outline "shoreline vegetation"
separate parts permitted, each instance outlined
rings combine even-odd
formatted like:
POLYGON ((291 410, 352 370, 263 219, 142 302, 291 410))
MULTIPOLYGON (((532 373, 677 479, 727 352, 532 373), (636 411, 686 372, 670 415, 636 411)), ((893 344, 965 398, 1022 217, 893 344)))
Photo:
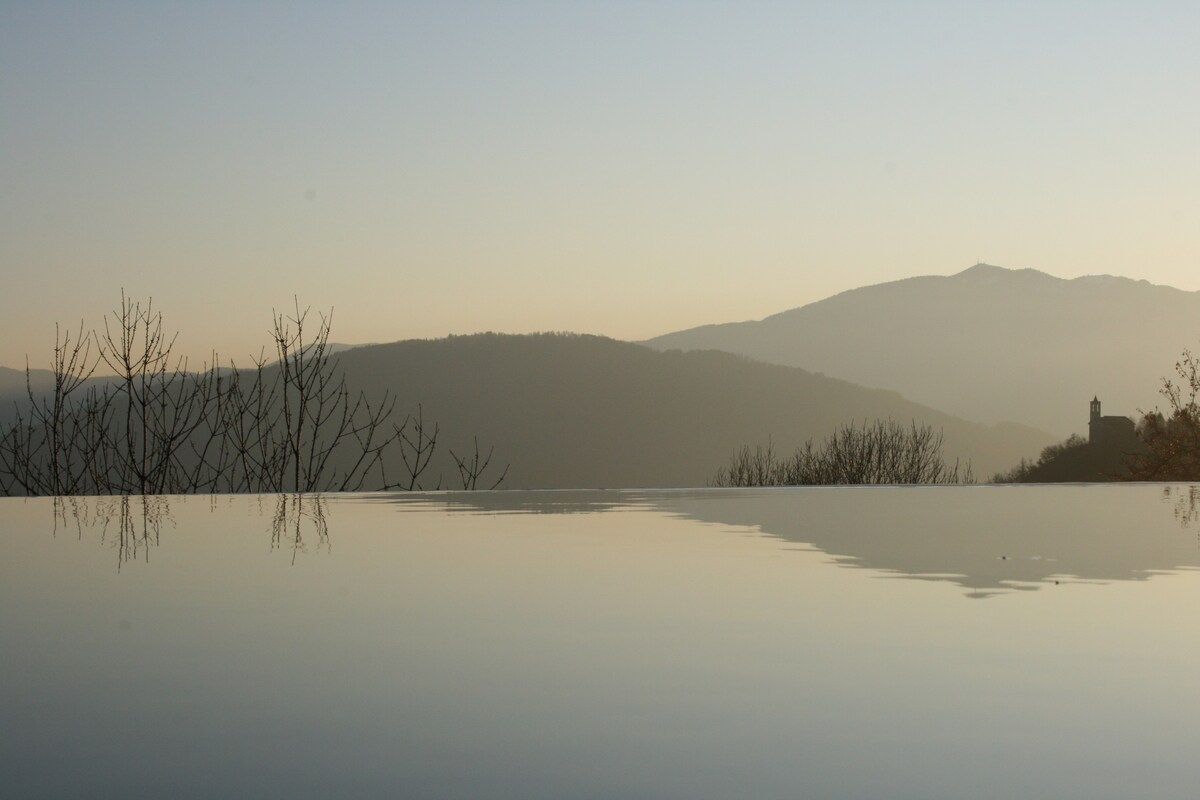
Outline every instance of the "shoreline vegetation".
MULTIPOLYGON (((442 488, 443 478, 428 469, 439 444, 439 425, 426 421, 422 410, 399 417, 394 397, 386 391, 375 397, 351 390, 329 343, 333 313, 313 315, 297 301, 292 315, 272 312, 272 361, 263 353, 247 368, 218 365, 217 355, 197 372, 171 353, 176 338, 164 332, 162 316, 149 300, 144 306, 122 293, 120 305, 96 331, 56 329, 52 388, 35 392, 26 368, 26 405, 0 433, 0 495, 145 495, 211 493, 295 493, 442 488), (402 469, 387 473, 384 455, 397 452, 402 469), (113 375, 96 377, 101 365, 113 375)), ((472 449, 461 456, 450 450, 463 489, 495 488, 506 478, 508 468, 493 466, 494 449, 483 450, 475 436, 472 449)))
POLYGON ((734 453, 728 464, 717 472, 711 482, 713 487, 738 487, 806 485, 919 484, 955 484, 975 482, 970 464, 947 463, 942 454, 943 434, 928 425, 918 425, 915 421, 905 426, 891 419, 841 425, 818 446, 811 439, 788 456, 777 455, 771 443, 753 448, 746 445, 734 453))
POLYGON ((1167 402, 1168 411, 1143 412, 1134 429, 1132 441, 1125 445, 1112 441, 1090 441, 1076 434, 1044 449, 1037 461, 1024 460, 1011 470, 994 476, 993 483, 1019 483, 1085 481, 1200 481, 1200 357, 1185 349, 1174 366, 1175 378, 1163 377, 1160 393, 1167 402))
MULTIPOLYGON (((417 410, 403 416, 395 410, 400 389, 423 387, 438 373, 402 364, 365 360, 351 381, 340 365, 337 345, 329 344, 333 312, 313 314, 296 301, 291 314, 272 313, 271 343, 248 367, 220 366, 216 355, 197 372, 171 353, 176 338, 165 333, 161 312, 121 294, 121 304, 95 330, 57 328, 50 381, 37 386, 27 366, 24 390, 11 421, 0 425, 0 495, 147 495, 207 493, 288 493, 499 488, 509 473, 475 435, 457 451, 441 446, 439 423, 427 421, 418 395, 405 398, 417 410)), ((693 485, 748 486, 976 483, 971 460, 943 456, 943 429, 914 418, 906 424, 859 411, 861 422, 824 421, 833 431, 822 439, 811 437, 789 454, 778 453, 774 444, 736 447, 725 464, 693 485)), ((1143 414, 1124 442, 1075 436, 1043 448, 1038 460, 1024 459, 1009 470, 992 474, 991 483, 1129 480, 1200 480, 1200 361, 1186 350, 1160 389, 1170 408, 1143 414)), ((479 364, 467 365, 468 382, 490 385, 479 364)), ((528 443, 509 435, 502 447, 528 450, 528 443)), ((452 428, 478 429, 479 418, 458 421, 452 428)), ((691 392, 713 411, 708 392, 691 392)), ((536 372, 526 371, 527 383, 540 386, 536 372)), ((450 393, 429 404, 440 408, 450 393)))
MULTIPOLYGON (((975 482, 969 461, 960 471, 960 463, 948 464, 941 456, 942 434, 913 421, 907 429, 892 420, 878 420, 872 424, 844 424, 817 447, 810 440, 790 456, 779 456, 771 445, 739 448, 711 480, 711 486, 772 486, 890 484, 954 484, 975 482)), ((1012 469, 992 475, 990 484, 1083 482, 1200 481, 1200 357, 1185 349, 1175 365, 1175 378, 1163 378, 1160 394, 1167 400, 1168 411, 1143 412, 1127 441, 1102 437, 1094 441, 1076 434, 1044 448, 1036 460, 1024 459, 1012 469)))

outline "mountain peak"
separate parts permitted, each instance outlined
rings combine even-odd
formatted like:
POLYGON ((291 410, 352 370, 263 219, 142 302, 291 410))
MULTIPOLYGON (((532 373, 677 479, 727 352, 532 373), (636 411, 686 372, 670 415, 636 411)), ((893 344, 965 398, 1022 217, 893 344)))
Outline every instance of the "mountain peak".
POLYGON ((979 262, 971 267, 950 277, 972 281, 985 280, 991 282, 1019 275, 1030 277, 1052 277, 1047 274, 1031 268, 1011 269, 979 262))
POLYGON ((1126 413, 1153 406, 1164 374, 1169 375, 1181 349, 1195 341, 1200 294, 1109 275, 1067 279, 1033 269, 1009 269, 980 262, 956 274, 920 276, 864 287, 768 317, 765 321, 678 332, 651 341, 657 347, 721 349, 772 363, 796 366, 865 385, 893 389, 908 398, 962 417, 993 423, 1008 419, 1064 434, 1079 430, 1081 405, 1102 385, 1107 405, 1126 413))
POLYGON ((975 275, 983 275, 1009 272, 1012 270, 978 261, 976 264, 957 274, 957 277, 963 277, 975 275))

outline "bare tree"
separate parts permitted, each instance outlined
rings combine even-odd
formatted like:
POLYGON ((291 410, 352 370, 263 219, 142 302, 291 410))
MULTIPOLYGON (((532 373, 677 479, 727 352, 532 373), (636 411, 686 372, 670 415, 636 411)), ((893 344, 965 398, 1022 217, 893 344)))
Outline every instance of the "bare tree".
POLYGON ((104 320, 104 332, 100 335, 99 358, 116 374, 116 388, 112 398, 123 423, 107 430, 115 439, 109 470, 110 480, 116 479, 117 493, 156 494, 181 491, 187 482, 179 454, 213 409, 215 370, 209 367, 195 374, 188 371, 186 359, 172 359, 171 351, 178 334, 167 337, 163 331, 161 312, 154 311, 152 300, 143 307, 122 293, 120 308, 104 320))
POLYGON ((275 313, 273 333, 280 389, 270 397, 278 413, 272 430, 281 437, 269 453, 273 456, 260 465, 270 490, 301 492, 324 491, 352 491, 361 489, 370 474, 379 472, 385 450, 400 441, 400 431, 385 432, 396 402, 386 394, 374 404, 363 392, 353 396, 328 346, 332 315, 320 315, 315 334, 305 332, 310 309, 301 310, 297 302, 294 317, 275 313), (352 445, 356 458, 339 471, 330 460, 342 445, 352 445))
MULTIPOLYGON (((488 468, 491 462, 494 451, 494 446, 488 450, 486 456, 481 456, 478 439, 474 436, 473 443, 473 454, 463 458, 455 454, 453 450, 449 451, 457 466, 464 490, 476 490, 479 479, 488 468)), ((499 476, 489 488, 494 490, 504 480, 510 467, 506 464, 499 476)))
POLYGON ((53 387, 48 396, 34 391, 28 362, 26 368, 26 391, 29 402, 25 414, 18 408, 15 422, 0 435, 0 491, 6 493, 69 495, 77 493, 88 477, 83 458, 89 453, 95 433, 95 422, 92 405, 86 402, 78 406, 84 413, 76 413, 76 394, 95 371, 98 362, 92 351, 94 337, 81 326, 74 336, 57 325, 52 365, 54 377, 53 387))
MULTIPOLYGON (((398 448, 407 476, 407 484, 399 487, 411 491, 424 489, 421 483, 422 477, 427 470, 435 451, 440 430, 435 422, 430 430, 424 422, 423 407, 419 403, 416 417, 409 416, 402 425, 394 427, 399 439, 398 448)), ((439 475, 435 486, 427 487, 436 490, 441 488, 442 481, 439 475)))
POLYGON ((1165 414, 1158 411, 1144 414, 1136 432, 1145 447, 1130 456, 1131 480, 1169 480, 1192 481, 1200 480, 1200 384, 1200 359, 1189 350, 1184 350, 1180 359, 1175 365, 1176 379, 1164 378, 1160 393, 1166 400, 1170 410, 1165 414))
MULTIPOLYGON (((396 400, 387 393, 377 399, 351 390, 329 346, 332 312, 314 317, 296 301, 292 315, 273 313, 273 363, 262 353, 248 370, 217 367, 217 357, 198 371, 189 371, 186 360, 172 356, 175 337, 165 335, 161 315, 149 301, 143 306, 122 294, 120 307, 104 320, 103 331, 56 334, 53 390, 45 397, 34 391, 27 366, 27 409, 0 433, 0 493, 29 495, 150 494, 214 492, 320 492, 371 489, 421 489, 438 442, 439 426, 426 423, 421 409, 398 425, 392 422, 396 400), (387 478, 385 455, 398 450, 404 473, 387 478), (113 372, 112 378, 93 377, 100 363, 113 372)), ((474 458, 456 459, 465 488, 474 489, 491 462, 492 450, 482 459, 476 442, 474 458)), ((499 486, 508 468, 491 486, 499 486)))

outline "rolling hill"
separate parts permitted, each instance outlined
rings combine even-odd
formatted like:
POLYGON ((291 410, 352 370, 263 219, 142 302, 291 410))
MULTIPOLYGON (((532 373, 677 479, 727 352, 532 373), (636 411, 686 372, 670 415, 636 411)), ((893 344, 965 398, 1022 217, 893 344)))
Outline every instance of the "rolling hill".
POLYGON ((657 352, 644 346, 593 336, 562 334, 510 335, 483 334, 436 340, 416 340, 362 347, 343 353, 339 358, 351 385, 375 394, 388 389, 398 398, 398 409, 415 410, 420 403, 427 418, 442 425, 442 461, 437 466, 452 489, 455 469, 444 449, 471 450, 471 435, 478 435, 484 447, 496 446, 497 459, 512 464, 505 487, 667 487, 704 485, 738 445, 773 442, 778 450, 789 451, 807 438, 822 438, 843 422, 887 417, 928 423, 944 430, 947 455, 971 460, 977 476, 984 478, 1040 450, 1053 439, 1046 433, 1011 424, 990 427, 965 421, 908 401, 892 391, 872 390, 796 368, 761 363, 722 352, 657 352))
POLYGON ((1098 394, 1107 413, 1133 416, 1158 404, 1157 390, 1184 348, 1196 345, 1200 334, 1200 294, 1109 275, 1064 280, 1032 269, 1013 270, 980 264, 955 275, 919 277, 860 288, 756 321, 711 325, 663 335, 645 343, 657 349, 715 349, 828 374, 866 386, 890 388, 910 399, 967 419, 991 423, 1012 420, 1060 435, 1086 431, 1088 400, 1098 394))
POLYGON ((27 389, 31 389, 36 393, 44 392, 52 389, 54 385, 54 373, 49 370, 33 369, 28 372, 28 380, 26 370, 0 367, 0 397, 18 396, 26 394, 27 389))

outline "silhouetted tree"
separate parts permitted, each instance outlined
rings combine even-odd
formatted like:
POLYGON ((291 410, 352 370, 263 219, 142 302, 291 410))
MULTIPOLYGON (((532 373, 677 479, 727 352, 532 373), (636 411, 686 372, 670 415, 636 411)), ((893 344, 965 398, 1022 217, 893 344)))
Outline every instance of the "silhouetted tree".
MULTIPOLYGON (((153 494, 212 492, 306 492, 370 489, 419 489, 437 444, 438 426, 427 427, 421 412, 394 423, 394 400, 387 394, 375 399, 351 391, 329 347, 331 314, 314 319, 296 303, 294 315, 273 314, 273 363, 262 354, 249 370, 216 367, 217 359, 195 372, 171 354, 175 338, 164 335, 161 314, 122 295, 120 308, 104 321, 103 331, 56 334, 53 389, 46 396, 34 392, 27 365, 27 408, 0 435, 0 493, 8 495, 153 494), (388 478, 385 454, 398 449, 405 473, 388 478), (101 363, 113 373, 111 377, 93 377, 101 363)), ((473 489, 490 464, 492 452, 481 460, 476 440, 474 460, 455 458, 466 489, 473 489)), ((504 480, 506 467, 492 487, 504 480)))
POLYGON ((1138 425, 1137 432, 1145 448, 1131 459, 1131 476, 1132 480, 1187 481, 1200 481, 1200 359, 1186 349, 1175 365, 1176 379, 1164 378, 1160 391, 1169 405, 1169 415, 1157 411, 1145 414, 1138 425))
MULTIPOLYGON (((481 456, 478 438, 473 437, 473 455, 460 457, 451 450, 449 452, 458 469, 464 490, 475 490, 480 478, 488 469, 494 453, 494 446, 488 450, 487 456, 481 456)), ((489 488, 493 489, 497 488, 507 475, 508 467, 507 464, 489 488)))

